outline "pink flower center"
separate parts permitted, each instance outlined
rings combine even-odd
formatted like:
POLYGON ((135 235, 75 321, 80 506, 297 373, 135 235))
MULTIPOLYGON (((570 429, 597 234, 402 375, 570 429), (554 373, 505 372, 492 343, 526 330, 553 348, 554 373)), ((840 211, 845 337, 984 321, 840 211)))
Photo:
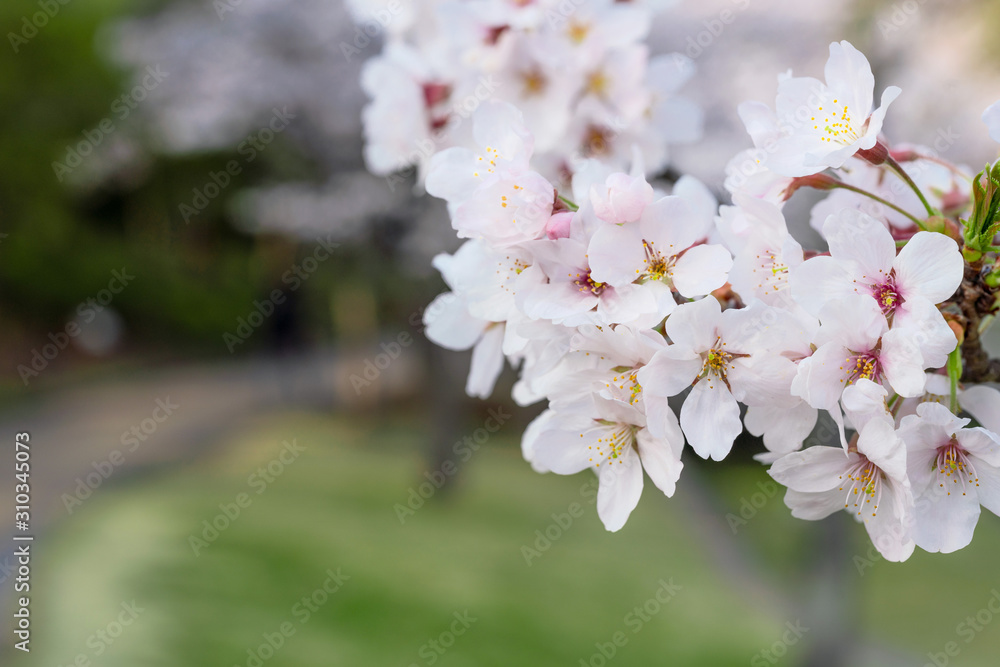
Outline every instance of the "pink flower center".
POLYGON ((882 312, 887 318, 891 316, 897 307, 902 304, 904 300, 895 284, 894 276, 891 272, 885 283, 879 283, 871 285, 872 294, 878 303, 882 312))
POLYGON ((588 269, 586 274, 577 273, 573 283, 577 285, 580 292, 589 292, 596 296, 600 296, 608 286, 606 283, 597 282, 592 279, 591 273, 588 269))
POLYGON ((858 353, 853 356, 846 359, 845 365, 840 368, 846 371, 847 377, 847 385, 854 383, 861 379, 867 379, 877 383, 881 383, 883 371, 878 354, 875 350, 863 353, 858 353))

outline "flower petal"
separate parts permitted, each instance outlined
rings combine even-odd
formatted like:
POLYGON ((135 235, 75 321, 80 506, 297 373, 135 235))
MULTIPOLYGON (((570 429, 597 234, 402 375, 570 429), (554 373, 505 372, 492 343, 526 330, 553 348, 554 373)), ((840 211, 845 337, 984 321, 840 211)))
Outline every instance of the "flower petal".
POLYGON ((675 416, 673 422, 673 427, 677 431, 667 439, 660 439, 654 438, 644 429, 637 434, 638 448, 643 467, 654 483, 668 498, 672 496, 683 467, 681 460, 681 451, 684 443, 684 439, 675 416))
POLYGON ((791 272, 789 282, 794 299, 810 314, 817 316, 826 303, 832 300, 848 297, 857 294, 850 274, 845 266, 832 257, 818 256, 806 260, 791 272))
POLYGON ((962 408, 970 414, 984 427, 996 434, 1000 434, 1000 391, 992 387, 980 385, 967 388, 959 394, 959 401, 962 408))
POLYGON ((718 300, 713 297, 709 296, 697 301, 680 305, 671 314, 666 321, 665 326, 666 334, 673 343, 698 352, 707 351, 716 341, 716 331, 721 321, 722 310, 718 300))
MULTIPOLYGON (((841 447, 814 446, 804 450, 790 453, 775 462, 768 471, 775 480, 793 490, 805 493, 815 493, 833 490, 842 486, 843 478, 852 462, 857 459, 857 455, 847 455, 841 447)), ((843 507, 843 498, 845 494, 841 493, 840 506, 843 507)))
POLYGON ((505 332, 505 326, 501 323, 494 323, 489 326, 482 337, 476 344, 473 349, 469 374, 467 379, 466 392, 469 396, 484 399, 488 398, 493 392, 497 379, 502 371, 505 358, 502 349, 505 332))
POLYGON ((677 261, 670 275, 674 285, 682 296, 691 298, 708 294, 724 285, 733 262, 730 252, 720 245, 697 245, 689 249, 677 261))
POLYGON ((424 314, 425 336, 436 344, 449 350, 467 350, 477 342, 489 323, 470 315, 465 301, 453 293, 447 292, 438 295, 426 309, 424 314))
POLYGON ((853 262, 855 266, 855 279, 870 284, 887 278, 893 267, 893 263, 896 258, 896 246, 891 234, 882 222, 857 209, 842 209, 839 213, 831 216, 824 222, 823 232, 828 241, 831 255, 839 261, 853 262))
POLYGON ((905 299, 911 294, 917 294, 927 299, 934 305, 951 297, 961 284, 964 271, 964 262, 957 245, 954 240, 940 233, 921 231, 912 237, 902 249, 893 263, 897 286, 905 299))
POLYGON ((716 460, 723 460, 731 449, 735 439, 743 430, 738 403, 724 384, 710 377, 701 380, 692 390, 685 400, 681 409, 680 424, 689 443, 699 456, 716 460))
POLYGON ((843 509, 844 493, 836 489, 815 493, 801 492, 790 489, 786 491, 784 502, 790 509, 793 517, 805 520, 821 520, 838 511, 843 509))
POLYGON ((597 508, 599 517, 608 531, 615 532, 623 527, 631 513, 637 505, 642 492, 643 482, 642 468, 639 457, 630 447, 624 456, 618 458, 613 465, 609 463, 599 469, 599 486, 597 498, 597 508))

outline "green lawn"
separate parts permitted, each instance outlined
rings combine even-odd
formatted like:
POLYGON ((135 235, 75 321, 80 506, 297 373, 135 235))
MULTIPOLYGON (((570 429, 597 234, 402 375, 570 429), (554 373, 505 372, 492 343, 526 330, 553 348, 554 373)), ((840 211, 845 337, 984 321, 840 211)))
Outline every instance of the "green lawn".
MULTIPOLYGON (((217 448, 209 460, 104 488, 36 544, 34 649, 27 664, 70 666, 79 655, 99 666, 423 666, 604 665, 596 645, 619 640, 614 665, 745 665, 779 638, 797 612, 774 600, 794 593, 804 577, 806 555, 821 527, 791 519, 778 494, 732 536, 725 518, 766 479, 760 467, 734 466, 706 471, 722 500, 705 518, 693 518, 684 499, 666 500, 649 484, 637 511, 620 534, 607 534, 596 517, 588 473, 569 478, 534 474, 521 459, 512 439, 494 438, 465 465, 454 492, 433 499, 401 523, 395 509, 423 479, 419 422, 290 414, 258 418, 217 448), (729 574, 721 571, 701 532, 692 528, 700 520, 721 531, 723 549, 747 548, 768 565, 767 580, 786 582, 773 600, 757 601, 729 574), (243 492, 250 504, 196 556, 189 540, 243 492), (305 450, 270 482, 249 476, 280 454, 282 441, 294 439, 305 450), (558 537, 528 565, 522 547, 534 547, 538 529, 558 537), (565 530, 554 526, 552 514, 566 513, 577 502, 583 511, 565 530), (279 649, 253 656, 268 634, 279 649), (141 609, 133 622, 121 605, 133 602, 141 609), (326 572, 341 573, 339 590, 326 572), (662 590, 661 580, 676 585, 672 594, 662 590), (311 609, 300 601, 314 595, 311 609)), ((967 644, 955 625, 984 607, 994 587, 1000 589, 1000 520, 984 516, 973 547, 947 558, 920 553, 902 566, 877 561, 852 583, 861 603, 856 615, 863 641, 910 651, 915 666, 953 639, 962 649, 956 665, 996 665, 1000 623, 988 625, 967 644)), ((865 554, 867 546, 861 527, 849 525, 850 553, 865 554)), ((809 633, 779 664, 799 664, 809 633)))

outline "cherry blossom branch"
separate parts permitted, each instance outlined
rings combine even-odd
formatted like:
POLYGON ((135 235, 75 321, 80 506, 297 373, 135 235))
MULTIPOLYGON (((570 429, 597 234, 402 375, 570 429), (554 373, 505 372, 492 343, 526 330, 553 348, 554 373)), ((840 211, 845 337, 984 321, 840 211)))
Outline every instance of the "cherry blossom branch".
POLYGON ((959 289, 957 303, 964 319, 964 337, 960 346, 964 367, 961 376, 962 382, 994 382, 1000 380, 1000 360, 991 358, 982 345, 982 334, 997 308, 996 294, 997 288, 989 285, 981 275, 982 265, 981 260, 966 265, 963 282, 959 289))
POLYGON ((961 178, 965 181, 971 183, 972 179, 960 169, 950 162, 939 157, 908 149, 903 151, 890 151, 890 155, 901 162, 920 160, 936 163, 948 169, 952 174, 961 178))
POLYGON ((885 199, 863 189, 839 181, 834 187, 851 191, 868 197, 888 207, 905 216, 916 224, 919 229, 926 231, 927 228, 923 222, 905 210, 893 204, 885 199))
POLYGON ((878 196, 871 192, 844 182, 826 173, 819 173, 792 179, 782 194, 783 201, 787 201, 799 188, 806 187, 822 190, 844 189, 870 198, 894 210, 914 222, 922 231, 928 230, 923 222, 905 210, 883 198, 878 196))

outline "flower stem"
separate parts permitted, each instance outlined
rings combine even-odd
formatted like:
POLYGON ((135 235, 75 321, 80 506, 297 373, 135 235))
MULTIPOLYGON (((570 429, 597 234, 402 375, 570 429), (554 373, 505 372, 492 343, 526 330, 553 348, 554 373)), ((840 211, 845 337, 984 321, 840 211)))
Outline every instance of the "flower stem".
POLYGON ((950 381, 950 408, 953 413, 958 414, 958 409, 957 390, 959 379, 962 374, 962 360, 961 345, 956 345, 956 348, 948 356, 947 370, 950 381))
POLYGON ((579 210, 579 206, 572 201, 561 195, 558 195, 558 198, 562 201, 568 206, 570 210, 574 212, 579 210))
POLYGON ((839 181, 834 187, 845 189, 868 197, 894 210, 908 218, 916 224, 919 229, 926 231, 926 227, 923 222, 911 214, 901 208, 882 198, 866 190, 839 181))
POLYGON ((952 163, 940 158, 920 153, 917 154, 918 159, 938 164, 947 168, 953 175, 957 176, 970 183, 972 182, 972 178, 963 172, 952 163))
POLYGON ((890 156, 886 160, 886 164, 915 192, 927 211, 929 216, 934 216, 939 214, 929 203, 921 190, 895 159, 890 156))
POLYGON ((886 406, 891 414, 895 417, 899 407, 901 406, 901 397, 899 394, 893 393, 892 397, 887 400, 886 406))

